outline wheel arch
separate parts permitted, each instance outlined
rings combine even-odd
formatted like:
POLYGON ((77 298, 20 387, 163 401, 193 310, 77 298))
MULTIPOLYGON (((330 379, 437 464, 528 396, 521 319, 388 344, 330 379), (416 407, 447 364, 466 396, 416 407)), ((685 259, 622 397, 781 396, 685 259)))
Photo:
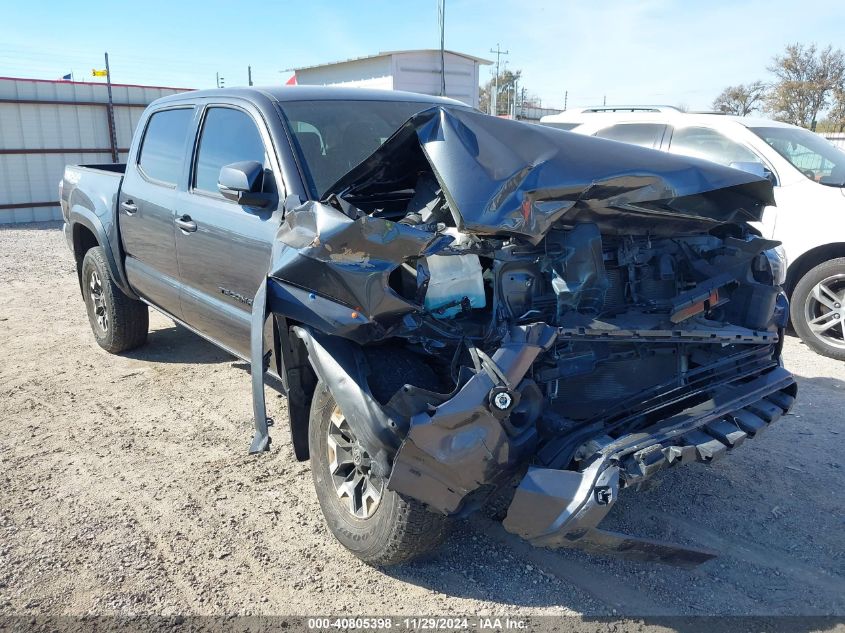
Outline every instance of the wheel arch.
POLYGON ((74 257, 76 261, 77 273, 81 285, 81 264, 86 252, 95 246, 99 246, 104 249, 108 265, 117 286, 128 296, 133 299, 139 299, 129 285, 123 271, 122 260, 118 260, 105 228, 97 215, 91 210, 84 206, 76 205, 71 208, 67 222, 70 224, 74 257))
POLYGON ((287 397, 289 424, 294 454, 298 461, 305 461, 310 458, 308 436, 311 405, 318 379, 308 358, 308 351, 303 339, 296 335, 292 328, 298 324, 289 322, 284 316, 274 314, 273 357, 274 367, 281 380, 287 397))
POLYGON ((793 292, 800 279, 812 269, 824 262, 834 259, 845 257, 845 242, 837 242, 818 246, 805 252, 789 265, 787 273, 787 279, 784 288, 788 296, 791 298, 793 292))
POLYGON ((98 239, 94 232, 87 226, 81 223, 77 222, 72 225, 72 239, 73 253, 76 265, 77 276, 80 286, 80 291, 82 288, 82 263, 86 253, 91 249, 100 246, 98 239))

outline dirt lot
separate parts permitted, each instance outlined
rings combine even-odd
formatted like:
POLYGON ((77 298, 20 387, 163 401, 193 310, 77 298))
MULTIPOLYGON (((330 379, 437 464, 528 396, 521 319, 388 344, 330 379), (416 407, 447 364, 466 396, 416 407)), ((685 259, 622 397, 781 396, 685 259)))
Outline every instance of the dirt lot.
POLYGON ((578 552, 535 550, 483 519, 457 524, 452 540, 430 560, 383 571, 362 564, 332 539, 324 526, 312 488, 308 463, 295 463, 287 437, 284 399, 270 396, 269 406, 278 423, 271 455, 247 456, 252 427, 248 367, 154 312, 148 346, 122 357, 106 355, 93 341, 77 287, 73 264, 57 224, 0 229, 0 580, 0 613, 57 614, 522 614, 649 615, 672 614, 845 614, 845 523, 842 496, 845 485, 845 369, 842 364, 813 354, 792 337, 786 344, 786 364, 800 380, 800 398, 793 414, 713 467, 693 466, 667 472, 646 492, 624 494, 606 525, 629 533, 714 547, 724 555, 692 571, 596 558, 578 552))

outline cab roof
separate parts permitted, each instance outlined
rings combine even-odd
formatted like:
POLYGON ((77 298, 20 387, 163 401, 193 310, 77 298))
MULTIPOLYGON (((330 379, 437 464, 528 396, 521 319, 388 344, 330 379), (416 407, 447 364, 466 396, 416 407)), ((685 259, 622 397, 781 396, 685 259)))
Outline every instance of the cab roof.
POLYGON ((266 98, 279 103, 294 101, 324 101, 337 100, 419 102, 430 103, 434 105, 442 105, 470 107, 466 104, 449 98, 402 91, 372 89, 349 87, 297 85, 293 86, 252 87, 222 88, 184 92, 161 98, 156 103, 161 103, 190 100, 195 98, 226 97, 247 99, 266 98))

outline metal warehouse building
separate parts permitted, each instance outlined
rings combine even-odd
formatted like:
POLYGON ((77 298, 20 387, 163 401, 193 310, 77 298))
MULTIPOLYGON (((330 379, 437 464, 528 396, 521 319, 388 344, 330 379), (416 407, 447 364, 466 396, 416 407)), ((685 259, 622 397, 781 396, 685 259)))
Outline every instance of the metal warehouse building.
POLYGON ((115 126, 115 146, 109 129, 107 85, 103 83, 40 80, 0 77, 0 224, 59 219, 58 184, 66 163, 111 163, 116 154, 119 163, 125 161, 134 129, 144 108, 156 98, 186 90, 178 88, 121 84, 112 84, 115 126))
MULTIPOLYGON (((294 69, 296 83, 300 85, 336 85, 408 91, 430 95, 441 95, 441 58, 439 49, 423 49, 384 52, 374 55, 342 61, 294 69)), ((475 107, 479 105, 479 69, 481 65, 491 65, 492 61, 449 50, 444 52, 445 96, 461 101, 475 107)))

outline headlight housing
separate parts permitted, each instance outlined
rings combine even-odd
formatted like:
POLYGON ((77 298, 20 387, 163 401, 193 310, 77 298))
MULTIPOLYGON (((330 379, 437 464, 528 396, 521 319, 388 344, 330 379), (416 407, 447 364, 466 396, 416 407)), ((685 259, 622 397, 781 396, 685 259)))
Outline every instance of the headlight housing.
POLYGON ((755 269, 761 272, 766 273, 770 276, 772 285, 782 286, 786 280, 788 262, 785 251, 781 244, 776 247, 763 251, 757 261, 755 269))

